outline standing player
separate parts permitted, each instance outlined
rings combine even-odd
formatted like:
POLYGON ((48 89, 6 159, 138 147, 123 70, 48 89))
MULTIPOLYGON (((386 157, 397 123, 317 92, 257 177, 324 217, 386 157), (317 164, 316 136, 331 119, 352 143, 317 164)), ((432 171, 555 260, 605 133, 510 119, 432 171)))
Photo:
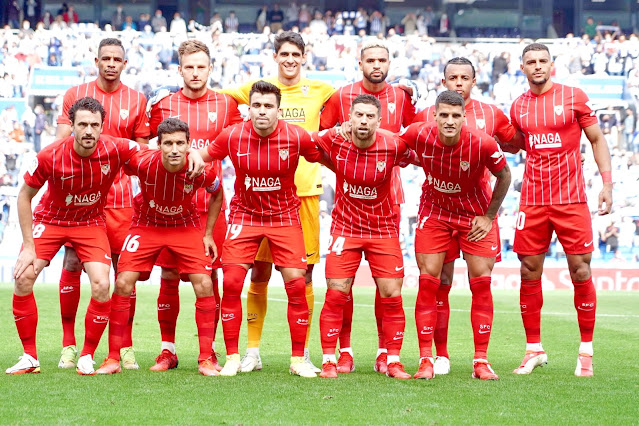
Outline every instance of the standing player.
POLYGON ((230 377, 240 371, 241 364, 238 348, 238 341, 242 318, 241 292, 247 271, 253 262, 261 240, 266 239, 273 255, 274 262, 282 273, 288 298, 288 320, 291 334, 292 348, 290 373, 306 377, 317 377, 304 357, 304 345, 308 327, 308 307, 305 295, 305 277, 307 258, 304 252, 302 229, 299 216, 300 202, 295 192, 294 175, 301 155, 309 161, 318 161, 322 158, 307 132, 299 127, 278 119, 281 92, 276 86, 264 81, 258 81, 253 86, 249 95, 249 116, 251 120, 225 129, 207 149, 200 151, 205 161, 230 157, 236 172, 235 194, 232 198, 228 229, 222 256, 224 278, 221 309, 227 359, 221 374, 230 377))
POLYGON ((138 151, 139 145, 134 142, 101 135, 105 111, 96 99, 85 97, 75 102, 68 111, 73 135, 56 141, 40 152, 24 176, 25 180, 18 197, 18 210, 23 239, 23 246, 15 266, 14 279, 13 313, 18 332, 24 348, 24 354, 16 365, 6 370, 7 374, 40 373, 40 368, 36 348, 36 333, 38 314, 33 288, 36 278, 64 244, 70 243, 78 254, 91 283, 91 298, 85 318, 85 343, 77 363, 77 372, 82 375, 94 374, 93 355, 109 318, 110 305, 109 292, 110 248, 105 226, 104 211, 107 194, 122 165, 138 151), (31 214, 31 201, 46 182, 48 187, 38 206, 31 214))
POLYGON ((544 259, 554 230, 566 254, 570 275, 575 289, 574 300, 581 337, 575 376, 593 376, 592 360, 593 352, 592 339, 595 322, 596 298, 590 267, 593 239, 590 213, 586 201, 585 185, 580 156, 580 142, 582 129, 592 146, 594 157, 603 180, 603 188, 599 196, 599 215, 607 214, 611 211, 612 193, 611 164, 609 150, 594 113, 588 105, 588 97, 582 90, 552 82, 550 78, 553 64, 548 48, 544 44, 533 43, 523 49, 521 68, 528 80, 530 90, 515 100, 511 108, 511 121, 525 135, 527 155, 513 250, 518 254, 521 264, 520 306, 527 341, 526 352, 520 367, 513 371, 517 374, 530 374, 534 368, 547 362, 547 356, 542 347, 540 336, 541 311, 543 300, 541 279, 544 259))
MULTIPOLYGON (((120 76, 126 66, 125 51, 120 40, 113 38, 106 38, 100 42, 95 63, 98 70, 98 78, 94 81, 70 88, 65 94, 62 111, 57 121, 56 139, 60 139, 71 135, 71 121, 68 111, 77 99, 87 96, 97 99, 103 106, 106 113, 102 133, 109 136, 131 139, 141 143, 148 142, 149 128, 145 112, 146 108, 146 100, 145 96, 121 83, 120 76)), ((63 348, 59 368, 72 368, 76 365, 77 352, 74 333, 75 319, 80 297, 80 277, 82 268, 74 249, 65 245, 65 253, 60 283, 60 306, 63 330, 63 348)), ((107 232, 109 239, 110 251, 116 273, 118 257, 132 217, 132 192, 129 177, 119 170, 117 176, 107 198, 105 208, 107 232)), ((131 315, 123 349, 124 369, 138 369, 131 341, 131 330, 135 307, 135 292, 131 299, 131 315)))
MULTIPOLYGON (((411 124, 415 116, 415 109, 411 102, 410 97, 405 91, 387 83, 386 79, 390 65, 389 52, 387 46, 379 40, 363 43, 360 53, 361 58, 359 64, 363 74, 363 79, 358 82, 342 87, 333 94, 322 110, 320 128, 325 129, 330 128, 339 123, 347 123, 352 101, 359 95, 369 94, 378 99, 381 104, 380 123, 379 127, 394 133, 399 133, 402 127, 411 124)), ((350 341, 353 310, 353 298, 351 289, 344 311, 344 318, 339 339, 340 345, 340 356, 337 366, 338 373, 346 373, 354 370, 353 353, 350 341)), ((374 370, 386 374, 387 359, 387 350, 385 344, 386 339, 382 329, 383 308, 380 297, 379 288, 377 288, 375 299, 375 312, 378 334, 378 351, 374 370)), ((399 167, 394 167, 392 172, 391 189, 390 196, 392 197, 393 213, 396 225, 399 230, 401 204, 405 203, 399 167)))
POLYGON ((471 318, 475 347, 472 376, 484 380, 494 380, 498 378, 491 368, 486 356, 493 320, 493 305, 491 291, 491 273, 499 247, 494 219, 510 185, 510 172, 504 156, 495 140, 485 133, 464 125, 464 99, 459 93, 448 90, 438 96, 435 109, 435 123, 420 123, 409 126, 402 138, 415 150, 426 176, 422 194, 415 243, 417 263, 420 270, 419 287, 415 309, 415 314, 420 352, 420 367, 414 378, 429 379, 434 378, 432 351, 432 341, 436 320, 436 297, 440 284, 440 275, 452 234, 457 231, 462 252, 467 263, 472 297, 471 318), (486 168, 498 178, 492 196, 484 181, 486 168))
MULTIPOLYGON (((444 68, 442 83, 448 90, 455 91, 464 97, 465 107, 465 125, 480 130, 497 139, 502 147, 509 145, 522 145, 522 133, 517 132, 504 113, 495 106, 478 101, 471 98, 471 92, 476 83, 474 66, 467 58, 457 57, 447 62, 444 68)), ((450 370, 450 360, 447 344, 449 319, 450 315, 449 294, 451 289, 455 258, 459 258, 460 248, 458 236, 455 232, 445 258, 441 276, 441 283, 437 292, 437 320, 434 332, 434 341, 437 353, 434 364, 434 371, 436 375, 448 374, 450 370)), ((416 115, 415 122, 430 122, 435 120, 435 106, 431 106, 416 115)), ((485 183, 490 190, 490 179, 492 175, 487 169, 485 183)), ((498 263, 501 259, 500 251, 495 258, 498 263)), ((499 232, 498 224, 494 222, 494 228, 499 232)))
MULTIPOLYGON (((319 114, 324 104, 335 90, 329 84, 316 80, 310 80, 301 76, 302 66, 306 59, 305 44, 300 34, 289 31, 276 35, 274 43, 274 59, 278 66, 278 75, 264 80, 281 89, 281 101, 282 118, 289 123, 297 125, 308 131, 319 131, 319 114)), ((306 286, 306 297, 309 309, 309 325, 311 321, 314 303, 312 280, 312 269, 319 261, 319 196, 322 192, 321 173, 321 164, 311 164, 301 157, 295 176, 295 183, 301 204, 300 216, 304 237, 307 261, 306 286)), ((242 364, 242 373, 261 369, 262 365, 259 350, 263 325, 267 307, 267 287, 271 273, 273 260, 267 244, 263 241, 252 268, 251 282, 247 297, 248 348, 242 364)), ((240 103, 249 104, 249 92, 254 82, 250 82, 238 88, 224 91, 240 103)), ((312 366, 308 352, 309 333, 306 338, 305 347, 305 359, 312 366)), ((316 372, 321 371, 313 366, 316 372)))
MULTIPOLYGON (((182 43, 178 49, 179 65, 178 70, 184 82, 182 90, 162 99, 152 106, 150 116, 150 128, 153 135, 157 134, 157 128, 161 121, 169 117, 178 117, 189 125, 191 149, 205 149, 225 127, 242 121, 237 102, 229 96, 214 92, 207 85, 211 69, 211 61, 209 49, 204 43, 196 40, 189 40, 182 43)), ((157 310, 162 339, 161 352, 151 370, 160 371, 176 368, 178 362, 175 345, 175 329, 180 308, 179 303, 179 277, 175 257, 165 250, 157 260, 157 264, 162 267, 160 290, 157 302, 157 310)), ((194 200, 201 219, 203 233, 209 206, 209 196, 204 189, 199 189, 195 194, 194 200)), ((220 298, 218 290, 217 269, 221 267, 220 259, 216 259, 213 264, 213 270, 211 275, 216 303, 216 309, 214 331, 214 340, 219 317, 219 308, 220 298)), ((222 213, 215 224, 214 238, 220 253, 226 229, 226 218, 222 213)), ((220 161, 214 161, 216 175, 222 176, 220 161)), ((212 349, 213 363, 220 369, 213 347, 212 349)))
MULTIPOLYGON (((386 374, 390 377, 410 379, 411 375, 406 373, 399 357, 404 336, 405 320, 401 294, 404 272, 403 257, 400 246, 398 228, 393 214, 394 199, 391 195, 395 167, 410 152, 407 145, 390 132, 376 129, 381 125, 383 111, 381 102, 370 93, 356 96, 350 107, 351 140, 345 140, 335 128, 317 135, 316 142, 330 157, 337 177, 335 205, 332 215, 331 235, 326 265, 327 289, 325 302, 320 317, 320 328, 323 353, 323 365, 320 377, 337 378, 338 372, 351 372, 352 368, 340 371, 335 356, 336 343, 344 322, 344 311, 352 293, 351 289, 363 252, 368 260, 378 289, 382 318, 378 318, 378 328, 382 329, 384 340, 380 346, 388 350, 386 374)), ((343 351, 340 360, 346 355, 343 351)))
POLYGON ((192 201, 200 188, 205 188, 211 197, 208 227, 212 230, 222 204, 221 184, 212 166, 194 180, 187 176, 187 153, 190 143, 189 127, 184 121, 169 117, 157 126, 159 150, 147 150, 134 157, 125 167, 126 173, 140 177, 141 193, 135 197, 135 214, 124 245, 120 263, 120 269, 112 298, 109 331, 109 356, 95 373, 100 374, 120 373, 120 351, 123 336, 128 320, 129 298, 135 284, 143 273, 146 277, 151 272, 156 258, 162 250, 168 251, 176 260, 179 273, 190 280, 196 295, 195 312, 200 348, 198 360, 200 373, 207 376, 219 375, 211 355, 216 306, 210 274, 212 268, 209 253, 216 255, 217 250, 212 240, 203 245, 200 215, 192 201))

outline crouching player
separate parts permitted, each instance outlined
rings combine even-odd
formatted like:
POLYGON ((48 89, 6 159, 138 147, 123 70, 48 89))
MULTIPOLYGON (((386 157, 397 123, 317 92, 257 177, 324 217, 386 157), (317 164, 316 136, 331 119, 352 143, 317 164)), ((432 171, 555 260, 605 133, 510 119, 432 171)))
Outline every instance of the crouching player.
POLYGON ((120 373, 120 350, 129 315, 129 299, 136 282, 142 275, 145 280, 151 271, 157 257, 162 250, 168 250, 177 261, 179 274, 192 283, 196 297, 195 316, 198 333, 200 353, 198 359, 200 374, 208 376, 218 375, 211 358, 211 350, 216 306, 210 276, 212 260, 218 254, 211 238, 203 241, 199 215, 192 200, 197 189, 204 187, 211 195, 211 206, 206 226, 212 229, 220 211, 222 200, 221 183, 210 166, 204 173, 194 178, 188 176, 187 153, 190 145, 189 129, 187 124, 175 118, 167 118, 157 128, 159 150, 147 150, 132 159, 125 167, 126 174, 138 175, 142 192, 135 197, 135 211, 132 224, 122 249, 119 266, 119 272, 112 298, 109 333, 109 356, 96 372, 100 374, 120 373))
POLYGON ((13 311, 16 327, 24 349, 24 353, 17 364, 7 369, 6 374, 40 373, 40 366, 36 349, 36 333, 38 314, 33 288, 36 278, 64 244, 70 243, 78 254, 91 283, 91 297, 85 319, 85 342, 75 369, 82 375, 94 375, 93 355, 108 321, 110 308, 109 289, 110 249, 106 231, 104 209, 107 194, 122 165, 137 153, 139 145, 133 141, 101 135, 106 111, 94 98, 84 97, 75 102, 69 110, 72 135, 58 140, 41 151, 34 160, 24 178, 25 182, 20 190, 17 202, 20 225, 23 237, 23 246, 16 263, 14 273, 15 283, 13 301, 13 311), (46 191, 37 207, 31 213, 31 202, 45 183, 49 183, 46 191))
POLYGON ((241 293, 245 277, 254 260, 261 241, 266 238, 270 247, 274 262, 282 274, 288 299, 288 321, 291 335, 292 351, 290 373, 305 377, 317 377, 311 365, 304 361, 304 348, 308 325, 309 308, 306 299, 306 287, 305 278, 307 262, 301 225, 299 215, 300 203, 294 182, 294 175, 301 155, 309 162, 317 162, 323 158, 305 130, 279 119, 281 95, 280 89, 268 82, 260 81, 253 84, 249 96, 249 121, 225 128, 208 147, 200 152, 205 161, 221 160, 228 156, 232 162, 236 171, 235 192, 230 204, 229 224, 222 254, 223 272, 223 294, 221 306, 221 315, 227 355, 226 363, 220 373, 225 376, 234 376, 240 371, 241 363, 238 348, 239 333, 242 321, 241 293))
POLYGON ((487 360, 487 351, 493 320, 493 304, 491 290, 491 274, 499 248, 499 243, 493 221, 510 185, 510 172, 504 156, 495 140, 485 133, 465 125, 464 99, 459 93, 448 90, 438 95, 435 111, 435 123, 419 123, 409 126, 402 138, 416 153, 426 176, 422 194, 415 242, 416 258, 420 270, 419 287, 415 310, 415 314, 420 352, 420 367, 414 378, 429 379, 434 378, 432 351, 432 343, 436 322, 436 298, 445 256, 454 231, 458 231, 461 249, 467 264, 472 295, 471 319, 475 348, 473 367, 473 377, 485 380, 494 380, 498 379, 487 360), (498 178, 492 196, 484 176, 486 168, 498 178))
POLYGON ((404 273, 403 258, 399 242, 398 230, 394 219, 391 192, 391 182, 394 168, 403 160, 407 163, 411 152, 406 144, 394 134, 385 130, 378 130, 381 120, 381 103, 374 95, 366 94, 356 96, 351 105, 350 112, 351 140, 347 140, 335 129, 318 133, 314 138, 319 147, 329 155, 337 177, 335 204, 332 214, 332 226, 326 265, 327 292, 320 318, 320 328, 323 353, 323 364, 320 376, 326 378, 337 378, 337 370, 335 348, 342 328, 344 311, 363 252, 369 262, 372 274, 379 291, 383 314, 381 324, 387 351, 387 376, 402 379, 411 379, 400 362, 400 352, 404 336, 405 322, 401 293, 404 273))

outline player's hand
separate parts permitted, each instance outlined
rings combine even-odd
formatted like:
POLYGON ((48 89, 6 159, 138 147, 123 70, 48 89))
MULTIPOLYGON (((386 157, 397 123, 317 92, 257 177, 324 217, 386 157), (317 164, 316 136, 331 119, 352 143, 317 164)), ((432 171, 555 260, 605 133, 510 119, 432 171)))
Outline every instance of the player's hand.
POLYGON ((216 261, 218 253, 217 252, 217 248, 212 236, 204 234, 203 241, 205 249, 205 255, 209 257, 211 257, 212 261, 216 261))
POLYGON ((493 220, 492 220, 486 216, 477 216, 473 218, 472 223, 471 229, 467 237, 468 241, 473 242, 479 241, 486 237, 492 228, 493 220))
POLYGON ((420 97, 419 90, 417 84, 413 81, 406 78, 402 78, 395 82, 391 83, 392 85, 397 87, 404 91, 411 97, 411 101, 412 105, 416 105, 416 104, 420 97))
POLYGON ((23 248, 19 255, 14 268, 14 279, 20 278, 22 274, 26 271, 29 266, 33 266, 34 270, 37 276, 39 271, 35 271, 35 262, 37 258, 35 250, 31 249, 23 248))
POLYGON ((349 142, 352 138, 351 134, 352 130, 352 126, 349 120, 341 124, 341 126, 337 127, 337 131, 339 135, 343 137, 345 140, 349 140, 349 142))
POLYGON ((612 183, 605 183, 602 190, 599 194, 598 201, 598 215, 606 215, 611 212, 612 204, 612 183))
POLYGON ((190 149, 188 159, 188 175, 191 179, 195 178, 199 176, 203 173, 206 164, 199 153, 196 149, 190 149))

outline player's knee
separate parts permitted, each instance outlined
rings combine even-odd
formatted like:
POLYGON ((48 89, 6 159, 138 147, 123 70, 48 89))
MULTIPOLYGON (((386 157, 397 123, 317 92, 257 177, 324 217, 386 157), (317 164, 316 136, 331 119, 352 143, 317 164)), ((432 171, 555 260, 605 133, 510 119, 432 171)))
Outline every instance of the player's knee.
POLYGON ((70 272, 77 272, 82 270, 82 264, 75 251, 70 250, 66 249, 63 261, 63 268, 70 272))
POLYGON ((109 291, 110 285, 109 281, 108 277, 96 277, 91 279, 92 298, 100 302, 106 302, 109 298, 109 291))
POLYGON ((175 280, 179 280, 179 274, 177 269, 173 268, 161 268, 161 279, 166 280, 170 280, 174 281, 175 280))
POLYGON ((14 289, 16 294, 22 296, 28 294, 32 292, 33 287, 36 277, 34 273, 25 271, 20 277, 15 280, 14 289))
POLYGON ((543 270, 543 263, 538 262, 536 259, 528 256, 520 256, 521 266, 520 268, 521 278, 529 280, 536 279, 540 278, 543 270))
POLYGON ((272 268, 272 264, 269 263, 256 261, 253 266, 251 270, 251 281, 256 282, 267 282, 270 280, 272 268))
POLYGON ((569 265, 569 270, 572 281, 583 281, 588 280, 591 276, 591 271, 590 266, 587 262, 584 262, 573 265, 569 265))
POLYGON ((189 278, 190 278, 196 297, 208 297, 213 295, 212 281, 209 275, 203 274, 191 274, 189 278))

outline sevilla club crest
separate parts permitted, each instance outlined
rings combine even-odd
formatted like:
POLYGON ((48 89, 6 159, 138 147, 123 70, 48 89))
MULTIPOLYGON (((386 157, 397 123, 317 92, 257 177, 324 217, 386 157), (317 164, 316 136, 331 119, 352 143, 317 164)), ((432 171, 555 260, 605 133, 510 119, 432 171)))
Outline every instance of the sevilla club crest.
POLYGON ((120 112, 120 117, 122 120, 126 120, 129 116, 129 111, 126 109, 121 109, 120 112))
POLYGON ((215 112, 209 112, 208 114, 208 118, 213 124, 216 121, 217 117, 217 113, 215 112))
POLYGON ((301 90, 304 96, 307 96, 309 92, 309 86, 307 85, 305 85, 301 87, 301 90))
POLYGON ((110 170, 110 165, 108 164, 104 164, 102 165, 101 166, 101 170, 104 175, 105 175, 109 174, 110 170))
POLYGON ((385 169, 386 163, 385 161, 377 161, 377 169, 380 173, 381 172, 385 169))
POLYGON ((287 159, 289 154, 289 150, 287 149, 280 149, 279 151, 279 155, 282 160, 284 161, 287 159))
POLYGON ((468 161, 461 161, 460 164, 460 166, 463 171, 467 171, 468 170, 470 165, 468 161))
POLYGON ((476 123, 477 128, 482 129, 484 129, 486 124, 485 123, 485 119, 478 119, 477 118, 476 123))
POLYGON ((395 112, 396 108, 396 107, 395 103, 388 103, 387 107, 389 112, 392 114, 395 112))
POLYGON ((563 105, 558 105, 554 106, 554 111, 556 115, 561 115, 563 113, 564 109, 563 105))
POLYGON ((193 184, 185 184, 184 187, 184 192, 188 194, 188 193, 192 192, 193 188, 193 184))

